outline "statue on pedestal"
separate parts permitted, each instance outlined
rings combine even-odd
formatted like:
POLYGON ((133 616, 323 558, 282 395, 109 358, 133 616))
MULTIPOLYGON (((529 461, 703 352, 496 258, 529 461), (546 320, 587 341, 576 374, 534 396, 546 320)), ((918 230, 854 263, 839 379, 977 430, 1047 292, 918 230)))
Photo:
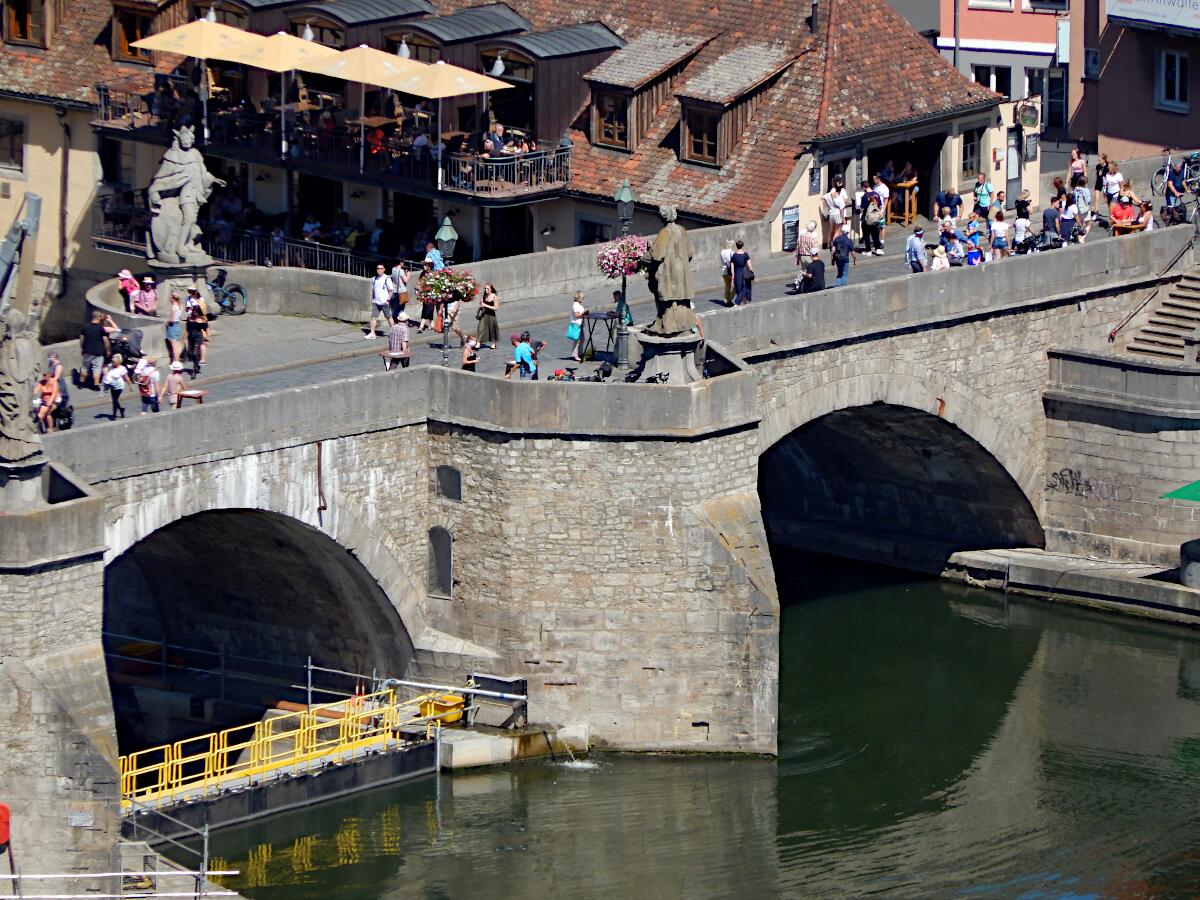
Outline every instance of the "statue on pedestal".
POLYGON ((192 127, 184 126, 174 131, 174 142, 164 155, 158 171, 149 185, 147 198, 151 219, 147 250, 148 260, 167 266, 189 265, 204 266, 212 263, 212 259, 199 244, 201 231, 197 223, 199 209, 208 199, 214 185, 224 186, 225 182, 208 172, 201 154, 194 146, 194 133, 192 127))
POLYGON ((645 329, 649 335, 670 336, 691 331, 696 325, 696 317, 692 306, 693 290, 691 267, 692 249, 686 230, 676 222, 677 214, 674 205, 660 206, 660 213, 666 224, 659 232, 650 250, 648 270, 648 285, 655 298, 657 313, 655 320, 645 329))
POLYGON ((10 293, 0 303, 0 463, 26 463, 34 460, 42 453, 42 442, 30 411, 40 350, 36 317, 16 303, 10 293))

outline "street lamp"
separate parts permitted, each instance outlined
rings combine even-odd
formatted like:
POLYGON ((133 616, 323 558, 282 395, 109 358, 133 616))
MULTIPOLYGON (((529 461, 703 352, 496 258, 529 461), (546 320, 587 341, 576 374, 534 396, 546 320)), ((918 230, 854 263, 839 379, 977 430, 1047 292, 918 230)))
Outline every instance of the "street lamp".
MULTIPOLYGON (((627 277, 623 272, 622 279, 620 300, 617 306, 618 323, 617 340, 617 368, 627 368, 629 364, 629 335, 627 321, 629 317, 629 309, 627 301, 627 277)), ((614 196, 617 208, 617 217, 621 224, 621 233, 623 237, 627 235, 634 215, 636 199, 627 177, 614 196)))
POLYGON ((439 251, 443 257, 443 261, 448 264, 452 261, 456 243, 459 237, 451 222, 450 217, 445 216, 441 226, 435 234, 434 238, 439 251))

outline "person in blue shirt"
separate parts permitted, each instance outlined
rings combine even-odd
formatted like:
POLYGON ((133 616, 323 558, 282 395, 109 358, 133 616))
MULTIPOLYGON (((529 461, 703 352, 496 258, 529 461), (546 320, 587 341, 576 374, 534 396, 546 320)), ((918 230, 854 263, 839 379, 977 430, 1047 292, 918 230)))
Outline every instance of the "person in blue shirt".
POLYGON ((433 271, 439 271, 447 267, 441 253, 432 242, 427 242, 425 246, 425 254, 424 261, 432 264, 433 271))
POLYGON ((529 331, 523 331, 520 336, 514 348, 514 362, 519 370, 520 377, 538 380, 538 374, 536 354, 531 343, 531 337, 529 331))
POLYGON ((1164 193, 1167 207, 1174 207, 1182 202, 1187 189, 1186 180, 1182 162, 1176 161, 1172 166, 1166 178, 1164 193))
POLYGON ((944 191, 939 192, 935 198, 935 218, 949 218, 957 222, 962 205, 962 198, 953 187, 949 187, 944 191))
POLYGON ((973 190, 976 202, 975 211, 982 217, 988 216, 993 200, 993 187, 982 172, 977 175, 976 185, 973 190))

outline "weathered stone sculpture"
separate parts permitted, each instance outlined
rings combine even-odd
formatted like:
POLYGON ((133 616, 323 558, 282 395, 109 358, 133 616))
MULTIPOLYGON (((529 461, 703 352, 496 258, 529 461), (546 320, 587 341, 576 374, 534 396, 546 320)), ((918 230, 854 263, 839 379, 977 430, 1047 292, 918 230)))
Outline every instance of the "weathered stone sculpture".
POLYGON ((659 232, 650 250, 650 263, 648 269, 648 283, 656 301, 657 317, 646 329, 647 333, 662 336, 669 336, 690 331, 697 325, 692 305, 693 291, 691 267, 692 249, 686 230, 676 223, 676 207, 668 205, 659 208, 666 225, 659 232))
POLYGON ((36 318, 13 301, 10 295, 0 301, 0 464, 25 464, 35 459, 42 451, 42 443, 31 416, 30 407, 34 387, 36 366, 39 357, 38 324, 36 318))
POLYGON ((204 266, 212 263, 212 259, 198 243, 201 232, 197 222, 200 207, 207 201, 214 185, 224 186, 225 182, 208 172, 201 154, 194 146, 194 133, 191 127, 185 126, 175 130, 174 142, 164 155, 158 171, 149 185, 147 199, 151 217, 147 256, 151 261, 166 266, 204 266))

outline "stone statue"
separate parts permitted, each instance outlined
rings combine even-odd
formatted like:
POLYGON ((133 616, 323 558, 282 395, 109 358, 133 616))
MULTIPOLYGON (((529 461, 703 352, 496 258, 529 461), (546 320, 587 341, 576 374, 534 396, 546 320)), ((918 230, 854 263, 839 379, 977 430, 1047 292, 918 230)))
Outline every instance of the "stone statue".
POLYGON ((174 142, 164 155, 158 171, 149 185, 147 197, 151 218, 147 255, 150 260, 166 265, 208 265, 213 261, 198 243, 201 231, 197 224, 199 209, 207 200, 214 185, 225 185, 224 181, 215 177, 207 170, 202 155, 194 146, 194 133, 192 127, 184 126, 174 131, 174 142))
POLYGON ((692 249, 686 230, 676 223, 676 207, 669 205, 660 207, 660 213, 666 224, 659 232, 650 250, 648 273, 649 287, 655 298, 658 317, 645 329, 649 334, 667 336, 688 332, 696 326, 696 317, 692 307, 693 289, 691 267, 692 249))
POLYGON ((27 463, 39 456, 42 450, 42 442, 31 415, 31 402, 36 378, 35 373, 40 354, 38 338, 39 323, 36 316, 23 309, 12 297, 10 290, 0 302, 0 464, 27 463))

